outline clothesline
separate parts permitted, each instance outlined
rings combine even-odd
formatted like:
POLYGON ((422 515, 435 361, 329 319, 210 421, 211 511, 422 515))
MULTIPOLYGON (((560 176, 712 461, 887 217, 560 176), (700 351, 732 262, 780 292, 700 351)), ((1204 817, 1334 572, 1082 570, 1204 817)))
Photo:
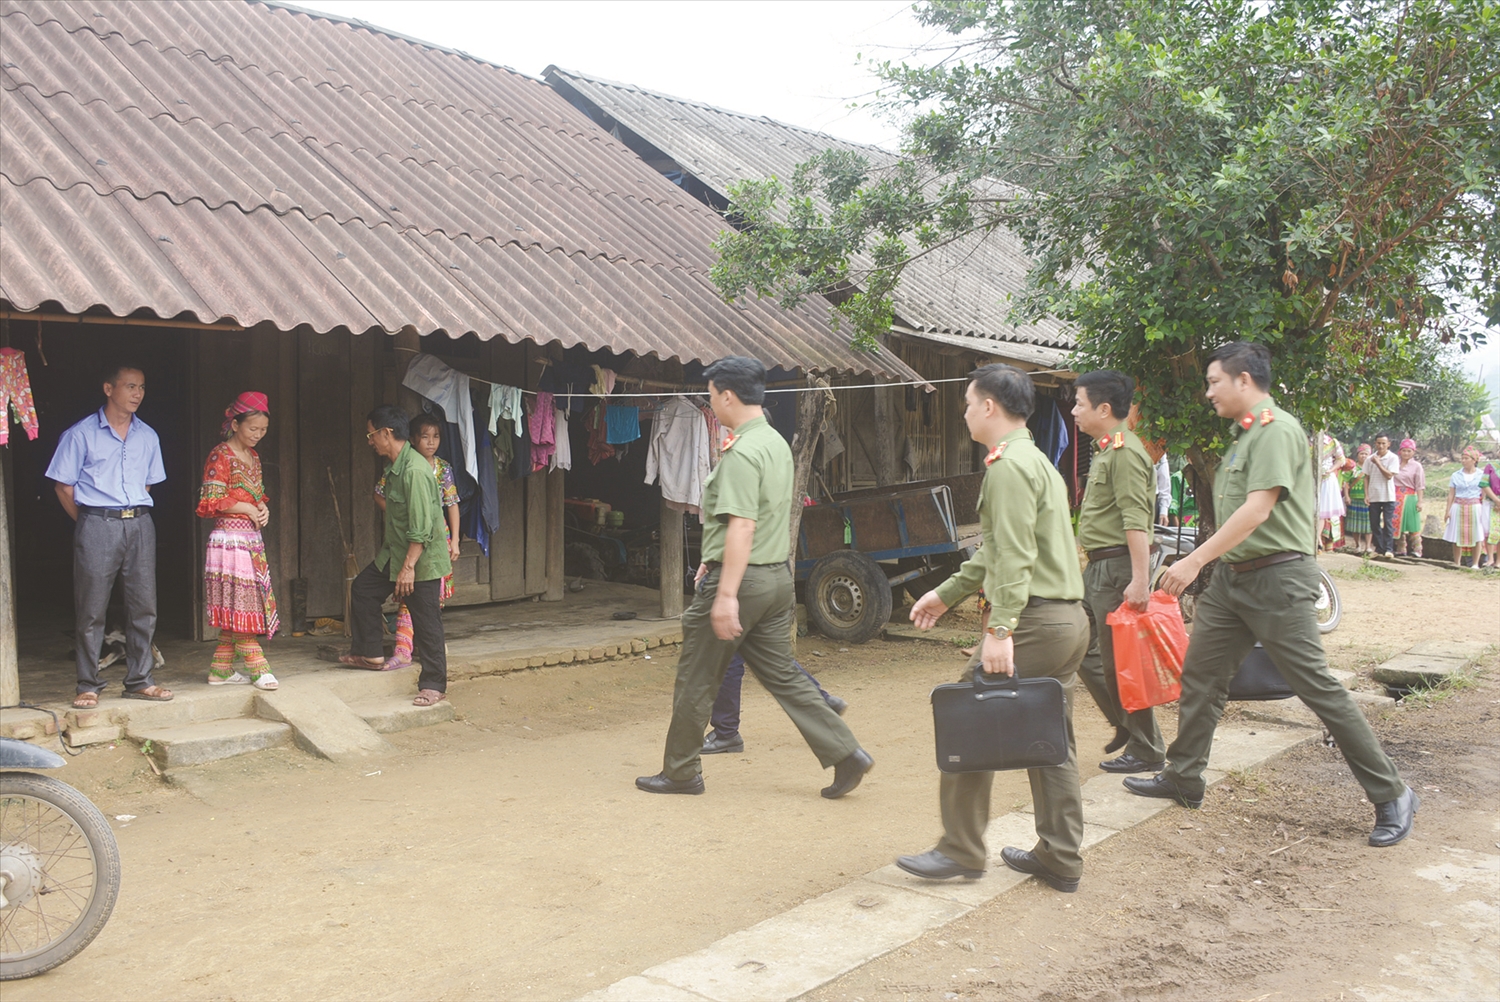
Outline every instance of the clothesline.
MULTIPOLYGON (((799 393, 827 390, 848 390, 872 388, 891 388, 911 386, 924 386, 945 383, 970 382, 969 376, 947 378, 851 385, 807 386, 779 388, 766 388, 765 393, 799 393)), ((701 397, 707 394, 706 384, 702 389, 687 391, 674 391, 612 392, 604 396, 590 392, 568 393, 552 393, 553 399, 590 398, 604 400, 624 398, 701 397)), ((1060 373, 1070 371, 1065 369, 1027 371, 1026 375, 1035 376, 1060 373)), ((470 381, 484 383, 488 385, 511 385, 470 375, 470 381)), ((642 382, 634 377, 617 376, 617 380, 623 382, 642 382)), ((534 396, 540 391, 521 389, 522 394, 534 396)))

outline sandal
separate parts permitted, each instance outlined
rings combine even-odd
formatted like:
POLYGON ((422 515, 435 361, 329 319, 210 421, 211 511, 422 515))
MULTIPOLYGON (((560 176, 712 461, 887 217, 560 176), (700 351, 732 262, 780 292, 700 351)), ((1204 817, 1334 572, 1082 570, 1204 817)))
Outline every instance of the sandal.
POLYGON ((271 672, 267 671, 255 676, 250 679, 255 688, 265 691, 273 691, 279 688, 279 682, 271 672))
POLYGON ((446 693, 435 690, 427 689, 423 689, 418 692, 413 700, 413 705, 421 707, 431 706, 446 700, 446 693))
POLYGON ((151 701, 171 701, 175 695, 169 690, 157 685, 152 685, 140 690, 131 691, 127 690, 123 693, 123 697, 151 701))
POLYGON ((212 686, 248 684, 251 680, 236 670, 226 677, 217 676, 214 671, 210 670, 208 678, 208 685, 212 686))
POLYGON ((378 671, 383 670, 385 662, 383 657, 367 658, 355 655, 350 651, 340 651, 330 646, 318 648, 317 659, 326 661, 346 667, 365 670, 378 671))
POLYGON ((382 670, 388 671, 411 667, 413 662, 410 656, 400 656, 394 655, 385 661, 382 670))
POLYGON ((87 691, 76 694, 71 706, 76 709, 93 709, 98 706, 99 698, 99 694, 94 691, 87 691))

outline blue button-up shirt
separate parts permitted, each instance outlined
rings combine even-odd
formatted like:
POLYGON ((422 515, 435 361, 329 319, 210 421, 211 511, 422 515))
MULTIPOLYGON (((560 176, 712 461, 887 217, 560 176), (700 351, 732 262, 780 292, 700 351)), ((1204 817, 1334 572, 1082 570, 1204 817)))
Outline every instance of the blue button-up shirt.
POLYGON ((61 484, 74 486, 74 503, 83 506, 109 508, 152 506, 153 502, 147 487, 166 480, 158 434, 138 417, 133 415, 128 433, 123 440, 109 423, 102 407, 96 413, 79 421, 63 433, 46 472, 47 477, 61 484))

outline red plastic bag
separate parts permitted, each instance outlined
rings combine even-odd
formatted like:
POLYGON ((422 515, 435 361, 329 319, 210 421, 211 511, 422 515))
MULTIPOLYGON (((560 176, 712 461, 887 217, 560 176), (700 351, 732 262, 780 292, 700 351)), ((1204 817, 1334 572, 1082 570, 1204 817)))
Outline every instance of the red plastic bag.
POLYGON ((1180 677, 1188 640, 1178 601, 1160 590, 1151 594, 1145 612, 1137 612, 1124 603, 1105 618, 1112 631, 1115 666, 1121 703, 1124 709, 1132 712, 1174 701, 1180 697, 1180 677))

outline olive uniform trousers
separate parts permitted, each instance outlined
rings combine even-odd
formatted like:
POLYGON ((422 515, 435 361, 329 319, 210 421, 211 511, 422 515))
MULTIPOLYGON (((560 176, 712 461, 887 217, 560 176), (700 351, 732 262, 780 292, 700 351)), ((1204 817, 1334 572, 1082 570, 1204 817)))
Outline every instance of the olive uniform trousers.
POLYGON ((1084 574, 1085 594, 1085 611, 1089 620, 1090 646, 1079 671, 1080 679, 1112 726, 1125 729, 1130 735, 1123 752, 1150 764, 1164 760, 1164 743, 1152 709, 1128 712, 1121 707, 1114 663, 1112 630, 1105 618, 1123 604, 1125 590, 1132 578, 1131 558, 1127 554, 1089 562, 1084 574))
MULTIPOLYGON (((1088 645, 1087 623, 1081 602, 1034 601, 1023 610, 1013 633, 1015 669, 1020 678, 1056 677, 1064 688, 1068 751, 1067 760, 1058 766, 1028 770, 1038 841, 1033 851, 1044 867, 1060 877, 1075 878, 1082 874, 1081 844, 1084 822, 1072 719, 1074 681, 1088 645)), ((988 859, 984 836, 989 819, 993 772, 942 773, 940 785, 940 803, 944 834, 936 849, 965 868, 984 870, 988 859)), ((971 682, 974 669, 980 662, 980 646, 959 681, 971 682)))
POLYGON ((684 641, 675 681, 673 712, 665 747, 663 772, 668 779, 679 782, 689 781, 701 773, 700 751, 712 706, 730 661, 738 649, 749 669, 786 712, 825 769, 855 753, 859 744, 844 721, 827 705, 814 682, 794 664, 790 637, 795 607, 794 583, 788 564, 748 566, 738 592, 741 637, 721 641, 712 631, 711 614, 721 570, 715 566, 705 575, 682 619, 684 641))
POLYGON ((1258 640, 1293 691, 1322 720, 1370 801, 1377 804, 1398 799, 1406 787, 1351 694, 1330 674, 1316 620, 1315 603, 1319 593, 1317 563, 1307 557, 1239 573, 1220 563, 1196 604, 1193 629, 1184 661, 1178 731, 1166 754, 1168 763, 1162 775, 1174 783, 1182 794, 1195 800, 1205 793, 1203 778, 1216 726, 1226 704, 1230 680, 1258 640))

